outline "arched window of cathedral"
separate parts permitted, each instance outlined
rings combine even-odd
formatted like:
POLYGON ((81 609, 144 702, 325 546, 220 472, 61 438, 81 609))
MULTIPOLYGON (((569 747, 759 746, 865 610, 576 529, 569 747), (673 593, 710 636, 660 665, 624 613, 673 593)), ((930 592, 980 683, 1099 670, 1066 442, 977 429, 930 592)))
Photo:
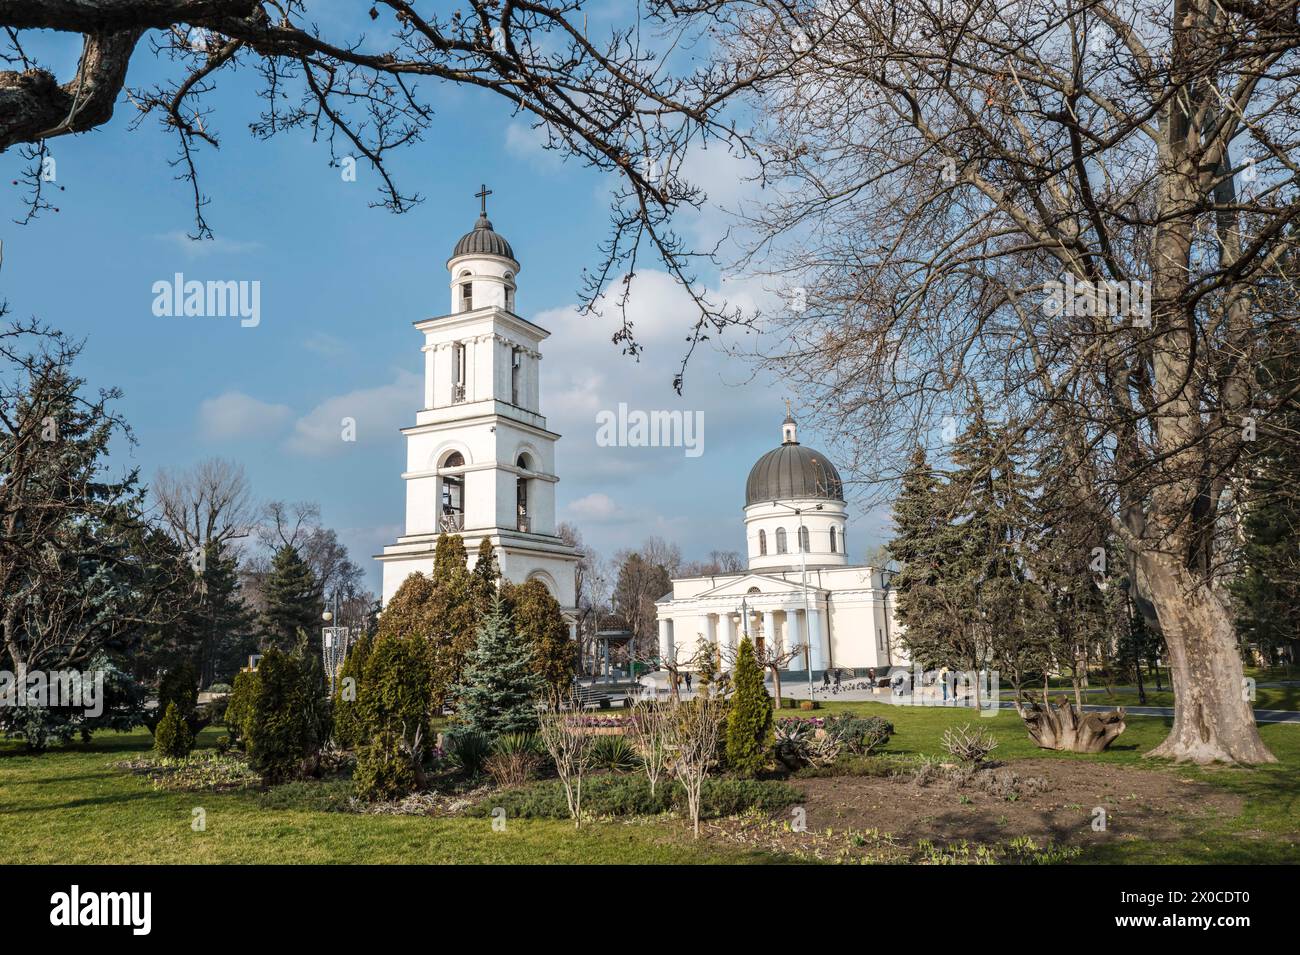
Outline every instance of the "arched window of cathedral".
MULTIPOLYGON (((518 520, 517 529, 521 532, 530 532, 530 518, 528 508, 528 479, 522 475, 517 477, 516 485, 517 491, 517 516, 518 520)), ((517 457, 516 466, 523 470, 531 470, 531 464, 526 454, 521 454, 517 457)))
POLYGON ((765 529, 760 529, 758 538, 759 544, 759 552, 760 556, 767 556, 767 541, 765 529))
POLYGON ((776 554, 787 554, 787 536, 784 527, 779 527, 776 532, 776 554))
POLYGON ((467 270, 461 272, 460 278, 461 310, 466 311, 472 310, 473 306, 473 287, 471 279, 471 273, 467 270))
POLYGON ((836 529, 833 525, 830 529, 830 553, 837 553, 837 533, 836 529))
POLYGON ((504 274, 505 286, 505 307, 507 311, 513 311, 514 307, 514 297, 513 278, 512 273, 508 272, 504 274))
MULTIPOLYGON (((440 521, 442 532, 458 532, 464 529, 464 477, 460 475, 444 475, 441 480, 442 511, 440 521)), ((462 467, 465 463, 463 456, 458 452, 452 452, 442 464, 445 469, 462 467)))
POLYGON ((810 537, 808 528, 802 525, 799 530, 800 551, 806 553, 810 551, 810 537))

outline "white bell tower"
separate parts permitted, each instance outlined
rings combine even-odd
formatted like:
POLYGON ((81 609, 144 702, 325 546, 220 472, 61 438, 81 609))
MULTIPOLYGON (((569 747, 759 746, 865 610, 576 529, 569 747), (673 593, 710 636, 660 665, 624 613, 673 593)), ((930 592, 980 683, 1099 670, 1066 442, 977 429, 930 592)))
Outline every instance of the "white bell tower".
POLYGON ((462 534, 471 567, 483 538, 491 540, 503 576, 516 582, 539 578, 565 609, 576 607, 575 572, 579 554, 555 535, 555 444, 560 436, 548 429, 540 410, 540 344, 550 332, 516 314, 516 278, 521 268, 509 243, 494 230, 486 211, 487 188, 482 187, 480 215, 473 229, 459 240, 449 261, 450 312, 413 323, 423 336, 424 374, 423 401, 414 426, 403 429, 407 442, 405 534, 376 557, 383 565, 383 601, 385 605, 410 572, 431 573, 437 538, 445 532, 462 534))

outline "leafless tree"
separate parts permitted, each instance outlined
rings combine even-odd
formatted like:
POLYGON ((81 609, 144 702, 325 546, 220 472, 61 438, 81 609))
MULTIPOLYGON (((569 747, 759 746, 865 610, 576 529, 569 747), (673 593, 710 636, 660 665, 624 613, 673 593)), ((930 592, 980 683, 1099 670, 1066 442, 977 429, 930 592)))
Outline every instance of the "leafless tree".
POLYGON ((1008 439, 1057 444, 1075 496, 1107 514, 1111 529, 1135 556, 1137 588, 1156 608, 1167 645, 1176 697, 1174 728, 1152 754, 1199 762, 1270 763, 1242 687, 1242 665, 1229 609, 1215 583, 1216 537, 1246 441, 1276 413, 1280 400, 1259 395, 1254 377, 1259 344, 1271 324, 1296 322, 1295 283, 1280 265, 1293 249, 1300 210, 1296 0, 1264 4, 1179 0, 1032 0, 1024 4, 833 1, 766 4, 730 20, 733 56, 766 62, 755 94, 766 182, 779 183, 778 198, 750 217, 754 266, 796 291, 796 309, 776 317, 781 345, 768 353, 845 445, 855 472, 886 483, 896 476, 917 436, 934 447, 970 384, 1018 425, 1008 439))
POLYGON ((629 724, 629 736, 642 762, 653 796, 659 781, 667 769, 670 756, 668 731, 671 710, 655 703, 640 702, 634 708, 629 724))
POLYGON ((176 540, 188 549, 211 546, 222 548, 229 542, 249 535, 256 521, 256 512, 251 499, 250 486, 241 464, 220 458, 209 458, 184 471, 159 470, 152 487, 164 522, 176 540))
POLYGON ((724 709, 723 701, 709 697, 701 697, 671 708, 666 715, 668 747, 674 776, 683 786, 692 823, 694 836, 698 838, 703 785, 717 759, 724 709))
POLYGON ((582 782, 590 761, 594 738, 582 724, 581 709, 575 696, 556 694, 539 713, 539 737, 553 761, 565 792, 567 804, 576 829, 581 827, 582 782))

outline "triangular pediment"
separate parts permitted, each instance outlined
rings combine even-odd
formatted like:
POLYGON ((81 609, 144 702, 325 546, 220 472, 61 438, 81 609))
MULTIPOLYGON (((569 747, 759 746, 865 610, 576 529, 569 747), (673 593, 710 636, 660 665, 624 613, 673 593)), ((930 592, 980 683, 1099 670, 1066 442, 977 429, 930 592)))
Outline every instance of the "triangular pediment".
MULTIPOLYGON (((733 596, 740 597, 749 593, 752 588, 757 588, 760 594, 768 595, 801 594, 804 589, 800 582, 779 577, 756 573, 751 573, 725 581, 710 589, 696 595, 696 598, 733 596)), ((822 589, 810 584, 808 590, 812 593, 818 592, 822 589)))

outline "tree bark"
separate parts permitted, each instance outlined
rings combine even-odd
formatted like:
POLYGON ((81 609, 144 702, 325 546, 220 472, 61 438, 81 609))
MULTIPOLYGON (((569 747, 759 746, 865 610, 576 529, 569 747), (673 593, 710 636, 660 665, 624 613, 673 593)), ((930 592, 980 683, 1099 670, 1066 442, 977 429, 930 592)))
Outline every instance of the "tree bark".
POLYGON ((1057 704, 1031 702, 1027 704, 1017 703, 1017 711, 1024 722, 1032 740, 1041 748, 1086 753, 1099 753, 1108 747, 1126 728, 1124 708, 1104 713, 1086 713, 1072 705, 1063 695, 1057 704))
POLYGON ((1169 736, 1146 756, 1171 758, 1178 762, 1255 764, 1277 762, 1259 736, 1250 701, 1244 691, 1244 672, 1230 613, 1208 584, 1200 581, 1165 554, 1143 554, 1138 561, 1146 579, 1146 591, 1155 604, 1168 649, 1170 678, 1175 696, 1174 724, 1169 736))

